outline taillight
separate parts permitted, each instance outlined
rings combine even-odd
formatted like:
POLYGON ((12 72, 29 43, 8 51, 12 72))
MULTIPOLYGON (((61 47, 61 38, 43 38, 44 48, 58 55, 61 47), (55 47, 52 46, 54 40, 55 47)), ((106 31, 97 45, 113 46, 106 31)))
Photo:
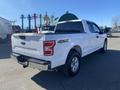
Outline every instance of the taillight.
POLYGON ((54 47, 56 43, 55 40, 50 40, 52 41, 44 41, 43 44, 44 56, 50 56, 54 55, 54 47))

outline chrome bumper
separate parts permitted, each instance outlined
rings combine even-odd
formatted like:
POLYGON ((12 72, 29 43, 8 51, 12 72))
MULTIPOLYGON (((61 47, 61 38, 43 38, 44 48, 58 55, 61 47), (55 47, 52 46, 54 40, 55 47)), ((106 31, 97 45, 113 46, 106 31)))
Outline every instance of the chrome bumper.
POLYGON ((35 69, 44 70, 51 70, 51 62, 47 61, 34 58, 22 55, 14 53, 12 53, 11 57, 15 60, 20 64, 24 66, 22 67, 30 67, 35 69))

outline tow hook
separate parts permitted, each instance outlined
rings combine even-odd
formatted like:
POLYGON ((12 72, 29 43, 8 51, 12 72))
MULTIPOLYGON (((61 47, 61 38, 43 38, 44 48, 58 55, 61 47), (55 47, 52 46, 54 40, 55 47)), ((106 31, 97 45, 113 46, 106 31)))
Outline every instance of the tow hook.
POLYGON ((25 63, 24 61, 23 68, 27 68, 28 66, 28 62, 26 61, 25 63))

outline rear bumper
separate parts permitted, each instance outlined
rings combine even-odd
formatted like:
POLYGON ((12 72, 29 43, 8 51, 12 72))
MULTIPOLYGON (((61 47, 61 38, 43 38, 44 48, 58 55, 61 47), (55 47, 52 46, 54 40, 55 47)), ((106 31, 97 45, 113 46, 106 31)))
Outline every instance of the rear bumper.
POLYGON ((20 64, 24 66, 22 67, 30 67, 35 69, 44 70, 51 70, 51 63, 52 62, 43 60, 30 57, 22 55, 16 53, 12 53, 11 57, 19 63, 20 64))

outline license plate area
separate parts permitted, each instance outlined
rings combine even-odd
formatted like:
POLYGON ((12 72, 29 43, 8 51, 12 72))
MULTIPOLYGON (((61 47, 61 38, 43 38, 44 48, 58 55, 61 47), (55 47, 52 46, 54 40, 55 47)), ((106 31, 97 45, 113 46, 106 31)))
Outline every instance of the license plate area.
POLYGON ((17 59, 19 64, 24 65, 22 66, 30 67, 34 69, 45 70, 45 71, 49 69, 49 65, 48 62, 46 62, 35 59, 24 56, 18 56, 17 59))

